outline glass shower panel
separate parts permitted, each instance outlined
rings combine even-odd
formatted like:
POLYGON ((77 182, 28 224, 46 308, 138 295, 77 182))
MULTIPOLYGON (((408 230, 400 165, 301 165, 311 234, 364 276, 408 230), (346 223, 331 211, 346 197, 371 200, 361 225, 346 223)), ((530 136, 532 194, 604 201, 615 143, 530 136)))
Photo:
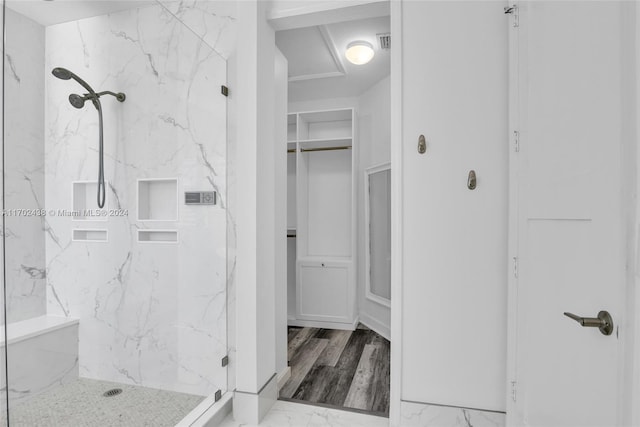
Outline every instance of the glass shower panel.
POLYGON ((120 2, 7 0, 4 66, 4 168, 6 305, 8 334, 14 338, 7 347, 9 420, 11 425, 114 425, 124 418, 132 425, 174 425, 210 395, 227 390, 227 368, 220 362, 227 353, 226 294, 226 172, 226 100, 219 88, 226 83, 226 60, 167 7, 155 1, 120 2), (103 160, 105 203, 101 209, 98 203, 100 156, 103 160))
MULTIPOLYGON (((2 286, 0 288, 0 325, 0 341, 2 344, 2 348, 0 352, 0 426, 8 426, 8 401, 6 371, 7 347, 5 344, 7 336, 6 331, 5 312, 6 314, 5 295, 4 263, 0 263, 0 282, 2 286)), ((4 0, 0 0, 0 31, 4 34, 4 14, 5 4, 4 0)), ((2 220, 2 236, 7 235, 4 214, 2 220)), ((4 245, 0 245, 0 257, 4 258, 4 245)), ((0 209, 4 209, 4 198, 0 196, 0 209)), ((0 174, 0 188, 2 188, 4 180, 3 174, 0 174)), ((4 96, 4 85, 0 85, 0 96, 4 96)), ((4 155, 0 149, 0 165, 3 165, 2 156, 4 155)), ((3 58, 5 50, 3 41, 2 46, 3 58)), ((2 129, 4 122, 0 120, 0 129, 2 129)), ((3 106, 0 106, 1 111, 3 106)))

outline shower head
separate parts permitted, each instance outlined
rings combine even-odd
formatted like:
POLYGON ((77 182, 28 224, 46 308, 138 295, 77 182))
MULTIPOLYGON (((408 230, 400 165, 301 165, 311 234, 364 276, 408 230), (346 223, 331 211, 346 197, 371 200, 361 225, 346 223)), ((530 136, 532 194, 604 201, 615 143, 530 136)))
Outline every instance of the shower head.
POLYGON ((52 70, 52 74, 57 78, 64 80, 68 80, 73 79, 86 89, 89 92, 83 96, 76 94, 69 95, 69 100, 72 106, 79 109, 83 108, 84 105, 87 100, 91 100, 96 109, 101 109, 99 98, 104 95, 112 95, 120 102, 124 102, 126 98, 125 93, 116 93, 109 91, 104 91, 97 94, 87 83, 72 72, 67 69, 61 67, 57 67, 52 70))
POLYGON ((77 94, 70 94, 68 99, 72 106, 78 109, 82 109, 84 106, 86 99, 86 98, 77 94))
POLYGON ((60 79, 65 80, 73 79, 86 89, 90 94, 95 96, 95 92, 87 83, 72 72, 64 68, 60 67, 57 67, 52 70, 52 74, 56 77, 60 79))
POLYGON ((124 102, 126 98, 125 93, 116 93, 109 91, 97 93, 83 80, 67 69, 60 67, 54 67, 52 73, 55 77, 64 80, 68 80, 73 79, 89 92, 83 95, 74 94, 70 94, 68 98, 72 106, 78 109, 82 109, 86 101, 90 99, 99 114, 99 145, 98 190, 97 200, 99 208, 103 208, 105 203, 104 157, 103 138, 104 140, 102 105, 101 107, 100 97, 107 94, 115 97, 120 102, 124 102))

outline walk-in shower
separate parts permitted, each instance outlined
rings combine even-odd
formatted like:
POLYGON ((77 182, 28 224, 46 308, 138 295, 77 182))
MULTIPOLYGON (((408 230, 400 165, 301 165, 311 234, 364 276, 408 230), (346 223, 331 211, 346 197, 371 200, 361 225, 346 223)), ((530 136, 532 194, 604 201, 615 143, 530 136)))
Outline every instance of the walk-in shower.
POLYGON ((57 67, 52 70, 52 74, 56 77, 63 80, 68 80, 73 79, 89 92, 82 96, 77 94, 69 94, 69 101, 71 105, 78 109, 83 109, 86 100, 91 100, 99 115, 99 152, 97 203, 99 208, 104 208, 106 194, 104 174, 104 131, 102 105, 99 98, 104 95, 109 95, 113 96, 120 102, 124 102, 126 98, 124 93, 116 93, 109 91, 104 91, 96 93, 89 84, 72 72, 62 67, 57 67))
POLYGON ((220 397, 229 400, 227 376, 233 360, 227 341, 227 266, 236 264, 227 255, 227 226, 232 223, 227 194, 227 99, 219 90, 227 81, 227 64, 221 43, 235 24, 229 2, 198 0, 196 8, 173 0, 112 1, 98 2, 87 0, 49 1, 0 0, 3 32, 3 136, 0 157, 0 199, 4 213, 0 235, 0 277, 4 288, 0 295, 0 315, 6 318, 0 329, 0 417, 0 426, 154 425, 159 426, 192 425, 185 418, 196 419, 220 397), (213 194, 214 203, 191 204, 188 194, 213 194))

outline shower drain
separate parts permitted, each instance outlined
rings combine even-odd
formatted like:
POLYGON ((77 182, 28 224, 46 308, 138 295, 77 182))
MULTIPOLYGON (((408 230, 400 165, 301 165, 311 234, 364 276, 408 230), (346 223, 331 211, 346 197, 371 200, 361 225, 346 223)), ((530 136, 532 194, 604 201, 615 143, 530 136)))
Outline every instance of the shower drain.
POLYGON ((122 393, 122 389, 118 388, 114 388, 116 389, 112 389, 105 392, 103 394, 104 397, 110 397, 118 395, 122 393))

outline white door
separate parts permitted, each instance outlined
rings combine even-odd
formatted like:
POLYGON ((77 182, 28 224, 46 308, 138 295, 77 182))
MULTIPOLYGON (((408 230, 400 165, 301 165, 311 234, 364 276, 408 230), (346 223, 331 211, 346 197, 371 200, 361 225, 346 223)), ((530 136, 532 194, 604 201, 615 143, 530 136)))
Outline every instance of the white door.
POLYGON ((511 158, 511 226, 510 251, 515 263, 510 285, 510 347, 508 413, 509 425, 553 426, 620 426, 621 386, 620 341, 623 333, 618 327, 624 323, 622 299, 625 277, 625 238, 623 224, 622 176, 624 144, 630 142, 625 122, 625 105, 634 94, 625 85, 625 68, 636 56, 626 42, 628 26, 624 18, 626 5, 619 2, 524 2, 519 4, 518 16, 519 26, 511 28, 511 131, 519 131, 519 152, 515 151, 515 138, 511 158), (600 311, 607 311, 614 318, 612 335, 604 335, 596 327, 584 327, 562 313, 570 312, 580 316, 596 317, 600 311))
POLYGON ((402 399, 406 401, 498 411, 505 411, 507 266, 508 98, 508 26, 503 11, 504 2, 472 1, 403 1, 402 6, 402 106, 403 154, 402 161, 403 287, 400 313, 402 317, 402 399), (466 186, 471 170, 476 172, 477 186, 473 191, 466 186), (419 135, 424 135, 427 142, 424 154, 418 152, 419 135))

